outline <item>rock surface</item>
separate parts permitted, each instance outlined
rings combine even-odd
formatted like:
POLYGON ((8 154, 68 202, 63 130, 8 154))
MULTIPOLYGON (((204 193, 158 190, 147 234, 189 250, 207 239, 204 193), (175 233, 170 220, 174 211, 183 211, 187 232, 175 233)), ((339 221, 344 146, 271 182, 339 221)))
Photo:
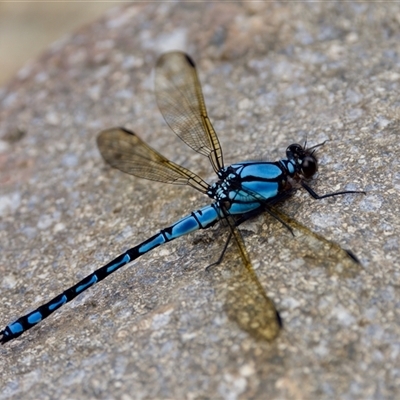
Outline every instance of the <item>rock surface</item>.
POLYGON ((108 13, 104 18, 56 43, 41 58, 25 66, 8 86, 0 89, 0 271, 1 327, 46 301, 126 249, 209 201, 188 189, 139 180, 107 168, 97 152, 95 140, 98 130, 117 125, 128 127, 169 158, 188 167, 210 181, 214 178, 207 160, 187 150, 162 121, 154 100, 152 71, 159 53, 176 48, 190 53, 197 63, 211 120, 220 136, 226 164, 243 159, 279 159, 289 143, 308 141, 311 145, 330 139, 319 153, 321 162, 319 178, 312 186, 320 194, 343 189, 365 189, 366 194, 316 201, 300 191, 281 209, 314 231, 354 251, 364 268, 351 278, 325 271, 314 253, 305 258, 297 256, 295 240, 276 222, 264 215, 243 226, 242 233, 261 283, 277 306, 285 323, 282 333, 273 343, 255 341, 226 317, 223 298, 224 278, 239 260, 232 248, 222 265, 207 272, 203 269, 218 256, 224 242, 223 228, 199 232, 157 249, 87 292, 22 337, 1 347, 0 398, 115 399, 161 398, 286 399, 391 399, 400 397, 400 326, 399 295, 400 169, 399 164, 400 12, 396 4, 324 3, 241 3, 164 3, 128 5, 108 13))

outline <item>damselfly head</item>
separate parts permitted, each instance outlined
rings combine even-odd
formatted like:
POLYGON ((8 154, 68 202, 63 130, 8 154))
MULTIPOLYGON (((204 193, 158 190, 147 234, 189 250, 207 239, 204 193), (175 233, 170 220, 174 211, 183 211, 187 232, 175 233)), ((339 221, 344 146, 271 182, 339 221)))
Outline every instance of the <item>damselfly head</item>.
POLYGON ((314 176, 318 169, 318 162, 316 157, 314 154, 315 150, 315 146, 308 149, 304 147, 299 144, 292 144, 287 148, 286 153, 287 158, 295 165, 298 171, 305 179, 309 179, 314 176))

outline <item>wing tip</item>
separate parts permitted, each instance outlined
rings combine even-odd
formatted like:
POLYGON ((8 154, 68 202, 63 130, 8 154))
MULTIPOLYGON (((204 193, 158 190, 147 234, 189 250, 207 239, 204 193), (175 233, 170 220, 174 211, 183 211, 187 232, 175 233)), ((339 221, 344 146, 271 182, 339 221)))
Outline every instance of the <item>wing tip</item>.
POLYGON ((196 66, 193 60, 187 53, 183 53, 183 54, 185 58, 192 68, 196 68, 196 66))

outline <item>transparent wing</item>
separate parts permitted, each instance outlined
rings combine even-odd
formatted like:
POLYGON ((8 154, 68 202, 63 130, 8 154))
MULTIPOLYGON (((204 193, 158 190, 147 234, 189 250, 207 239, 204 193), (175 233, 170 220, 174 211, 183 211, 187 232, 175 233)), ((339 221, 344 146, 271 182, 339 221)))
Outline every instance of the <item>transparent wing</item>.
MULTIPOLYGON (((228 317, 237 323, 239 327, 258 339, 272 340, 278 335, 282 325, 280 317, 272 300, 268 298, 252 266, 241 234, 237 226, 248 218, 240 218, 235 221, 230 215, 226 219, 229 225, 231 234, 234 238, 242 260, 241 265, 234 268, 233 275, 227 283, 225 305, 228 317)), ((253 197, 260 201, 260 205, 265 205, 258 211, 262 212, 264 208, 273 216, 291 230, 295 237, 289 234, 281 240, 283 248, 290 248, 296 258, 303 258, 309 268, 316 267, 324 268, 328 274, 335 274, 345 278, 355 276, 361 270, 361 265, 354 255, 337 244, 313 232, 306 227, 270 205, 266 199, 262 202, 262 198, 258 194, 253 197)), ((249 190, 248 195, 253 196, 249 190)))
POLYGON ((280 317, 272 300, 268 298, 253 268, 244 243, 242 236, 239 231, 235 226, 235 222, 230 218, 228 218, 228 223, 243 262, 240 266, 235 267, 232 278, 227 282, 227 294, 225 302, 225 306, 228 317, 232 320, 237 323, 239 327, 257 339, 262 339, 270 341, 277 337, 282 326, 280 317))
POLYGON ((200 83, 197 74, 195 65, 193 61, 187 54, 180 52, 170 52, 161 56, 158 61, 156 66, 155 81, 155 87, 157 102, 160 110, 165 120, 172 130, 190 147, 197 152, 209 158, 209 159, 216 173, 223 167, 223 156, 219 141, 214 129, 208 117, 200 83))
MULTIPOLYGON (((312 265, 317 265, 326 269, 328 273, 340 275, 345 277, 354 276, 359 271, 361 266, 358 260, 351 252, 344 249, 339 245, 312 231, 292 218, 282 212, 273 205, 277 203, 276 198, 272 202, 259 194, 251 191, 242 187, 240 192, 246 192, 249 197, 260 202, 260 213, 264 211, 268 213, 290 230, 295 237, 290 243, 290 248, 293 248, 297 258, 301 257, 307 260, 312 265)), ((290 192, 286 193, 282 193, 278 201, 283 201, 292 194, 290 192)), ((241 222, 247 219, 242 217, 241 222)))
POLYGON ((166 183, 182 185, 188 185, 198 190, 203 193, 207 192, 209 186, 204 180, 194 173, 185 168, 170 161, 146 144, 134 133, 124 128, 112 128, 103 131, 98 135, 97 142, 100 153, 108 164, 126 173, 142 178, 166 183))
POLYGON ((305 260, 308 266, 313 267, 319 267, 323 268, 331 275, 337 275, 345 278, 357 276, 362 267, 360 263, 357 259, 354 254, 349 251, 344 249, 336 243, 331 241, 316 233, 280 211, 274 207, 270 212, 276 216, 293 229, 294 239, 290 237, 290 243, 287 247, 291 249, 296 258, 301 258, 305 260))

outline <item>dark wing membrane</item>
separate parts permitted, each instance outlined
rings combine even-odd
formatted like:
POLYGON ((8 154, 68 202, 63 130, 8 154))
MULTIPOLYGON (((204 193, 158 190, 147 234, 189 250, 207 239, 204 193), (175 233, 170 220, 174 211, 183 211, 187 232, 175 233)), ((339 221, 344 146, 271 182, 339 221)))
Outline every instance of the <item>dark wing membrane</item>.
POLYGON ((113 128, 103 131, 98 135, 97 142, 100 153, 108 164, 126 173, 142 178, 166 183, 182 185, 188 185, 198 190, 203 193, 207 192, 209 185, 202 178, 185 168, 170 161, 143 142, 136 134, 123 128, 113 128))
POLYGON ((200 83, 199 81, 194 63, 187 54, 180 52, 170 52, 161 56, 156 64, 155 86, 157 102, 160 110, 167 123, 174 132, 190 147, 197 152, 209 158, 215 171, 218 172, 223 166, 223 159, 222 152, 218 138, 212 125, 208 117, 200 83))

